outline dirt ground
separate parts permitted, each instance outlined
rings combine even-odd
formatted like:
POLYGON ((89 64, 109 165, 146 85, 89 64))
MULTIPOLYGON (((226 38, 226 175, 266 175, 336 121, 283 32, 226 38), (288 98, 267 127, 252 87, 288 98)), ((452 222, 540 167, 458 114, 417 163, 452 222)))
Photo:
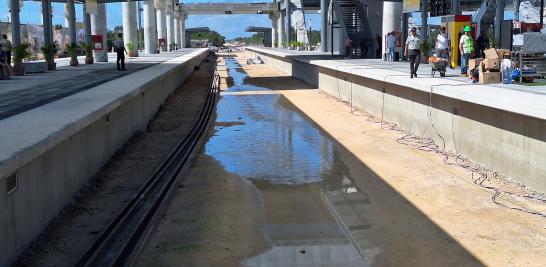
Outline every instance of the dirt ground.
POLYGON ((207 93, 211 76, 208 72, 208 66, 205 62, 199 70, 193 73, 182 86, 169 97, 149 124, 145 131, 135 134, 121 150, 115 154, 94 178, 77 195, 60 213, 50 224, 35 242, 31 243, 27 249, 13 265, 18 266, 74 266, 78 259, 99 235, 109 222, 125 204, 167 155, 175 144, 190 130, 195 118, 201 107, 207 93))
MULTIPOLYGON (((344 224, 347 235, 362 254, 376 266, 546 266, 546 219, 496 204, 491 201, 493 192, 473 183, 472 173, 459 167, 444 164, 441 156, 396 142, 401 133, 382 128, 363 113, 352 114, 345 104, 267 65, 246 65, 244 54, 238 53, 236 58, 249 76, 246 81, 257 86, 268 87, 275 90, 267 94, 280 94, 292 104, 292 108, 301 112, 335 141, 357 191, 367 201, 341 200, 335 196, 323 195, 316 200, 328 202, 336 219, 344 224)), ((270 207, 263 207, 270 196, 260 192, 259 184, 252 184, 243 178, 228 172, 213 158, 201 153, 168 205, 162 221, 155 230, 143 252, 138 266, 239 266, 243 260, 271 248, 270 240, 265 240, 260 228, 269 215, 264 214, 264 209, 270 209, 269 214, 286 214, 278 206, 290 207, 290 201, 277 198, 270 207)), ((498 201, 544 210, 544 204, 525 200, 508 200, 501 197, 498 201)), ((288 223, 302 213, 282 217, 288 223)), ((230 79, 224 77, 224 81, 229 83, 230 79)), ((247 91, 239 94, 253 94, 247 91)))
MULTIPOLYGON (((399 143, 400 133, 380 128, 379 124, 369 120, 364 112, 351 114, 349 106, 318 90, 282 90, 281 94, 343 147, 343 153, 359 188, 374 188, 366 192, 380 204, 372 208, 362 208, 361 212, 374 225, 381 225, 366 231, 349 231, 357 244, 379 266, 443 266, 447 265, 458 266, 546 266, 546 218, 516 210, 509 207, 521 207, 546 214, 546 205, 541 201, 508 198, 506 194, 498 198, 499 206, 491 201, 494 192, 474 184, 471 171, 456 166, 444 164, 441 156, 399 143), (376 254, 378 248, 383 252, 376 254)), ((260 65, 249 68, 247 72, 251 77, 287 75, 267 66, 260 65)), ((504 184, 493 180, 490 184, 504 184)))

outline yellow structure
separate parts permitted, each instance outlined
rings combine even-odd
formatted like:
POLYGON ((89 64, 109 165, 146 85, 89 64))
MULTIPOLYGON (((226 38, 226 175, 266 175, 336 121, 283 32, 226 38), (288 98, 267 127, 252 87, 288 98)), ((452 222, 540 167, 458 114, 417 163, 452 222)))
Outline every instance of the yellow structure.
POLYGON ((442 17, 442 26, 446 27, 451 46, 451 55, 450 60, 451 58, 450 66, 455 67, 459 65, 459 48, 458 50, 460 36, 463 34, 463 28, 466 26, 471 26, 471 16, 467 15, 455 15, 451 16, 442 17))

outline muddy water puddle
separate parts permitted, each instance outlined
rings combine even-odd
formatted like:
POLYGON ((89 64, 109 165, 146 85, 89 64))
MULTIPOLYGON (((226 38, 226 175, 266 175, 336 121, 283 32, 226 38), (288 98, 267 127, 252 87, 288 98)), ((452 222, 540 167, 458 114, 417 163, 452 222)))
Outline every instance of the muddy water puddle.
POLYGON ((335 211, 338 207, 353 209, 357 205, 370 204, 364 191, 356 187, 350 177, 346 166, 336 151, 336 145, 307 119, 284 97, 266 88, 247 84, 245 81, 248 76, 240 64, 233 58, 224 58, 229 75, 233 78, 233 85, 223 92, 217 107, 215 134, 209 139, 205 147, 205 154, 214 158, 223 166, 226 171, 242 177, 255 186, 261 196, 263 209, 264 223, 261 228, 264 238, 271 244, 271 249, 247 259, 242 263, 249 266, 368 266, 367 261, 346 235, 347 227, 358 227, 365 228, 369 226, 358 216, 353 216, 350 225, 341 226, 339 214, 335 211), (244 91, 271 91, 266 94, 249 94, 244 91))

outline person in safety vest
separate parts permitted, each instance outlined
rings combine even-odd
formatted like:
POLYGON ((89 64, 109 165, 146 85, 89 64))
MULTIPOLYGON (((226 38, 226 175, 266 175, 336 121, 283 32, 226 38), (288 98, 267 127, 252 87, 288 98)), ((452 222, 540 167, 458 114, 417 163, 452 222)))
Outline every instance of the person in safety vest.
POLYGON ((461 36, 459 44, 459 48, 461 56, 461 75, 466 75, 468 67, 468 63, 472 53, 474 52, 474 43, 472 38, 470 35, 471 29, 472 28, 468 25, 464 27, 464 35, 461 36))

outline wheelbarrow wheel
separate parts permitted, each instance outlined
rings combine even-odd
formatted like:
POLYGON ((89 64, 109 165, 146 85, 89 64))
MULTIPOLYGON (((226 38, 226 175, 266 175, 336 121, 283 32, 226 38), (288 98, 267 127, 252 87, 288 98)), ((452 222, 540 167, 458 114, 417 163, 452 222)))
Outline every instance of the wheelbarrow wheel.
POLYGON ((445 72, 440 72, 440 77, 445 77, 445 72))

